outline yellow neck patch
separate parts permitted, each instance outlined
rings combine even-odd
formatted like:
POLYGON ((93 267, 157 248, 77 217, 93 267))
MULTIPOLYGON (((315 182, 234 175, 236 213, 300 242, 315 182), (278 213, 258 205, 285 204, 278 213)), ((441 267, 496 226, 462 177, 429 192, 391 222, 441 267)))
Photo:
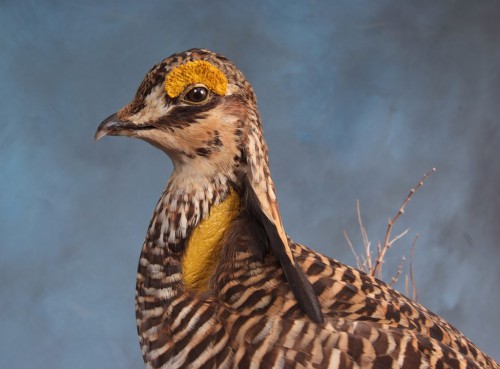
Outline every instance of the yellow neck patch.
POLYGON ((226 77, 222 71, 207 61, 201 60, 187 62, 175 68, 166 76, 165 83, 165 90, 170 97, 174 98, 180 95, 187 86, 199 83, 204 85, 215 93, 222 96, 226 94, 228 82, 226 77))
POLYGON ((210 277, 213 273, 220 253, 220 243, 230 224, 236 217, 239 211, 240 201, 239 197, 234 191, 230 191, 226 199, 221 203, 211 208, 209 217, 205 219, 194 229, 188 242, 186 251, 182 261, 184 284, 190 288, 203 291, 207 290, 210 277))

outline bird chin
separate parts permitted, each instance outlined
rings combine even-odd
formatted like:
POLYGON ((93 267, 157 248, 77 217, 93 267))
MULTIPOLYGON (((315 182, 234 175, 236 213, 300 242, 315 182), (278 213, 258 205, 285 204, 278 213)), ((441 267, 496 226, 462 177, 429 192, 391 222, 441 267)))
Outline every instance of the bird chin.
POLYGON ((169 156, 169 157, 174 163, 180 159, 179 157, 182 155, 179 151, 174 148, 175 145, 171 145, 171 142, 167 142, 170 140, 161 139, 164 137, 158 137, 158 135, 150 135, 149 132, 140 131, 133 133, 130 137, 138 138, 150 144, 156 148, 162 151, 169 156))

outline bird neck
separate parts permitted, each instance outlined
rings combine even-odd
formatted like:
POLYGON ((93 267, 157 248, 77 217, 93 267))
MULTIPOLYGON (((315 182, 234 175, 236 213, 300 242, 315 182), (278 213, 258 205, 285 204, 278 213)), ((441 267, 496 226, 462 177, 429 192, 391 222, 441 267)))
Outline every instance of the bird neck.
POLYGON ((221 216, 226 224, 231 218, 220 214, 235 214, 238 205, 239 197, 230 185, 231 177, 226 175, 200 180, 176 177, 174 173, 163 193, 154 212, 141 254, 137 273, 136 292, 136 315, 138 331, 143 352, 147 354, 150 350, 150 343, 156 339, 157 331, 162 324, 169 326, 179 314, 186 301, 195 301, 191 296, 192 290, 205 288, 214 269, 217 256, 219 240, 223 237, 224 227, 213 226, 221 216), (213 228, 220 228, 216 237, 212 237, 212 242, 205 242, 213 228))
POLYGON ((146 288, 150 284, 157 286, 159 282, 155 280, 158 268, 164 270, 166 274, 171 276, 180 274, 172 280, 177 287, 203 290, 207 288, 208 281, 213 271, 219 250, 218 247, 228 225, 237 214, 239 207, 239 196, 233 188, 235 177, 227 173, 218 173, 214 176, 208 177, 200 176, 196 173, 174 171, 155 209, 149 228, 141 256, 141 263, 146 264, 159 264, 154 268, 142 268, 141 277, 146 288))

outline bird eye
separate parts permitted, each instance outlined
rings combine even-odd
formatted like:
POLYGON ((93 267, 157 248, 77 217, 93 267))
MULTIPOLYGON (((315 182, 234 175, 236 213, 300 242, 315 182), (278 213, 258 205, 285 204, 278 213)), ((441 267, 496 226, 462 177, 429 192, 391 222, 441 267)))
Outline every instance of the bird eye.
POLYGON ((208 98, 209 92, 207 88, 200 86, 196 86, 192 88, 184 95, 183 100, 184 100, 191 103, 201 103, 205 101, 208 98))

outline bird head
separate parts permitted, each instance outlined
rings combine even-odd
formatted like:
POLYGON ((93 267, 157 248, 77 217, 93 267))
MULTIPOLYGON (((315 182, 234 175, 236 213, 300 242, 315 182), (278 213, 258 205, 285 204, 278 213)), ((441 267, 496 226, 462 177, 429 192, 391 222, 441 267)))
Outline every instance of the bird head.
POLYGON ((168 154, 172 160, 176 171, 187 171, 210 176, 216 173, 225 173, 233 170, 237 167, 243 169, 242 165, 246 159, 245 148, 249 144, 245 140, 251 133, 252 129, 260 134, 261 130, 255 95, 251 86, 240 71, 226 58, 210 51, 201 49, 192 49, 185 52, 172 55, 153 67, 144 78, 131 102, 101 123, 95 135, 96 141, 104 136, 126 136, 141 139, 148 142, 168 154))

